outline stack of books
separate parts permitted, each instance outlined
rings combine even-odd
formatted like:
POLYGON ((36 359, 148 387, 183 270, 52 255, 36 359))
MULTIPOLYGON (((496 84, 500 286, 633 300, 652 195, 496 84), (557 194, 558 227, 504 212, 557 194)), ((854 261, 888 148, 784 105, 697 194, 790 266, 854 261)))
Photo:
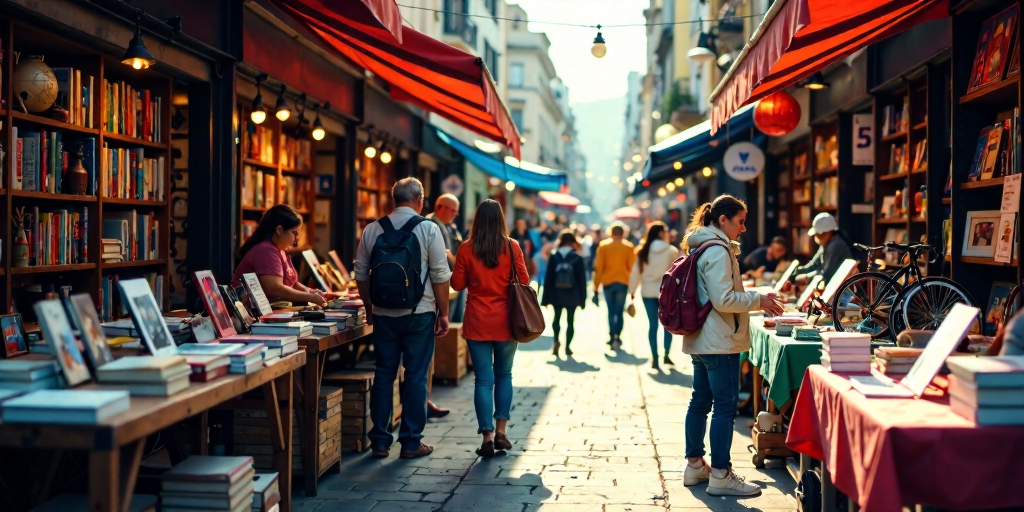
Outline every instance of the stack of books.
POLYGON ((7 390, 25 392, 46 389, 56 389, 60 387, 60 382, 55 361, 51 360, 0 359, 0 390, 7 390))
POLYGON ((268 366, 276 362, 278 358, 286 356, 295 352, 298 350, 298 338, 295 336, 283 335, 264 335, 253 334, 249 335, 239 335, 226 337, 219 340, 220 343, 234 343, 257 344, 265 346, 263 353, 264 364, 268 366))
POLYGON ((188 388, 191 370, 184 357, 176 356, 146 356, 124 357, 106 364, 96 370, 97 382, 113 385, 128 390, 132 395, 143 396, 171 396, 188 388))
POLYGON ((121 240, 116 238, 101 238, 101 257, 104 263, 115 263, 124 261, 124 248, 121 240))
POLYGON ((194 382, 208 382, 227 374, 229 370, 231 361, 229 357, 225 355, 188 355, 184 357, 191 368, 191 372, 189 379, 194 382))
POLYGON ((949 379, 950 406, 953 412, 980 425, 1024 425, 1024 356, 981 357, 965 356, 951 356, 946 359, 946 363, 951 372, 949 379))
POLYGON ((265 345, 258 343, 247 344, 243 343, 231 343, 222 342, 218 343, 189 343, 178 346, 178 353, 187 356, 227 356, 229 361, 228 373, 235 374, 250 374, 262 367, 265 345))
POLYGON ((274 472, 268 473, 256 473, 253 477, 253 488, 254 492, 251 507, 251 512, 273 512, 279 509, 279 503, 281 499, 278 480, 279 480, 278 473, 274 472))
POLYGON ((363 301, 358 298, 350 298, 343 300, 337 300, 332 303, 332 309, 352 315, 355 319, 354 326, 360 326, 366 324, 366 310, 363 301))
POLYGON ((909 373, 912 368, 923 351, 923 349, 904 347, 881 347, 874 350, 875 360, 875 365, 881 373, 888 375, 909 373))
POLYGON ((129 392, 121 390, 39 390, 6 401, 0 411, 0 418, 4 422, 18 423, 59 424, 96 424, 128 410, 130 406, 129 392))
POLYGON ((253 502, 254 473, 252 457, 202 456, 193 456, 164 473, 161 478, 161 510, 165 512, 204 511, 243 512, 251 509, 253 502))
POLYGON ((871 339, 869 334, 846 332, 822 332, 822 349, 821 364, 831 372, 845 372, 870 373, 872 356, 871 351, 871 339))
POLYGON ((325 321, 333 322, 337 323, 339 331, 355 327, 356 317, 349 313, 343 312, 339 310, 324 310, 325 317, 325 321))
POLYGON ((288 322, 260 322, 254 323, 251 327, 252 334, 265 335, 308 337, 313 335, 313 327, 311 323, 307 321, 290 321, 288 322))
POLYGON ((326 336, 334 334, 339 331, 339 323, 334 321, 320 321, 311 323, 313 330, 313 335, 318 336, 326 336))
MULTIPOLYGON (((129 318, 122 319, 103 323, 102 327, 105 335, 109 338, 126 337, 139 338, 140 334, 133 321, 129 318)), ((176 344, 186 343, 190 340, 192 332, 190 324, 184 323, 182 318, 172 317, 164 317, 164 322, 167 326, 176 344)))

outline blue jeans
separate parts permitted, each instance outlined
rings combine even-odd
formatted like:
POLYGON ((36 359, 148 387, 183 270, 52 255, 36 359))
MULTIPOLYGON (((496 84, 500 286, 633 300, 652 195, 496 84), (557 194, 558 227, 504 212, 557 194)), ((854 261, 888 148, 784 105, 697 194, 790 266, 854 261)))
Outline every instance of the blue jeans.
POLYGON ((718 354, 714 355, 691 355, 694 368, 693 383, 693 391, 685 419, 685 456, 689 458, 705 456, 704 441, 708 415, 713 410, 710 435, 711 467, 718 469, 731 469, 730 452, 734 431, 734 420, 738 407, 738 401, 740 354, 718 354))
POLYGON ((517 341, 467 341, 475 376, 475 387, 474 402, 478 425, 478 433, 495 431, 492 419, 509 420, 513 392, 512 383, 512 366, 518 343, 517 341))
POLYGON ((393 411, 393 387, 401 363, 405 369, 405 382, 401 397, 403 411, 398 441, 404 450, 418 450, 427 418, 427 374, 434 351, 434 337, 435 313, 422 313, 397 317, 373 316, 374 336, 374 349, 376 360, 375 377, 371 388, 370 413, 373 425, 368 435, 373 450, 386 450, 393 444, 393 436, 388 430, 393 411))
MULTIPOLYGON (((649 322, 649 339, 652 356, 656 361, 658 356, 657 339, 660 322, 658 315, 659 302, 659 298, 642 298, 649 322)), ((665 356, 669 353, 672 341, 672 333, 664 328, 664 346, 665 356)))
POLYGON ((627 295, 628 285, 621 283, 612 283, 614 284, 604 285, 604 292, 608 310, 609 324, 609 333, 613 336, 619 336, 623 330, 625 301, 627 295))

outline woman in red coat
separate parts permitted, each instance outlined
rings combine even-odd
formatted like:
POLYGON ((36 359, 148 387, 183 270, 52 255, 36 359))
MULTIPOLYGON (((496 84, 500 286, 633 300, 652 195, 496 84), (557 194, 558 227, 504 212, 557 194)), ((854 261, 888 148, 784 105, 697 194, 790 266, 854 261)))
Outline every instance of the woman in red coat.
POLYGON ((505 436, 506 426, 509 419, 512 399, 512 366, 518 343, 512 339, 509 324, 508 289, 514 266, 520 282, 526 283, 530 280, 520 245, 509 238, 502 207, 498 202, 489 199, 482 202, 476 211, 469 238, 459 249, 450 285, 457 291, 468 289, 462 336, 467 340, 475 374, 475 391, 474 402, 478 423, 478 432, 483 435, 483 444, 476 452, 483 457, 493 456, 496 450, 511 450, 511 444, 505 436))

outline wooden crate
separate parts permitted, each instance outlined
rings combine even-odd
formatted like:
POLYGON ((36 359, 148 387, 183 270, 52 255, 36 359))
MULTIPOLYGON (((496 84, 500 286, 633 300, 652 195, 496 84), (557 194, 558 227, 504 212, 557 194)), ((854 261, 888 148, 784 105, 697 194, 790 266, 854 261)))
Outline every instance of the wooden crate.
MULTIPOLYGON (((273 470, 273 452, 269 427, 265 410, 234 409, 233 430, 233 454, 238 455, 249 455, 254 457, 254 468, 273 470)), ((320 454, 318 474, 322 474, 327 468, 341 460, 341 451, 342 389, 326 387, 321 389, 318 411, 318 429, 317 448, 320 454)), ((298 411, 293 411, 292 447, 293 451, 293 471, 301 474, 303 470, 298 411)))
POLYGON ((752 428, 753 453, 751 460, 752 464, 757 468, 765 468, 765 459, 769 457, 776 458, 783 458, 797 455, 793 451, 786 446, 786 433, 769 433, 760 430, 756 424, 752 428))
POLYGON ((435 338, 434 371, 433 378, 441 382, 453 385, 457 385, 460 379, 466 375, 467 371, 468 346, 466 341, 462 336, 462 324, 454 323, 449 325, 449 331, 446 336, 435 338))
MULTIPOLYGON (((375 372, 368 370, 357 370, 355 371, 345 371, 324 375, 323 381, 339 387, 342 391, 341 410, 341 438, 340 445, 343 449, 361 452, 369 448, 369 441, 368 434, 373 425, 370 415, 370 408, 371 390, 375 372)), ((394 412, 392 421, 389 427, 393 429, 400 421, 402 409, 399 382, 404 375, 404 371, 400 368, 399 375, 394 384, 392 394, 394 412)))

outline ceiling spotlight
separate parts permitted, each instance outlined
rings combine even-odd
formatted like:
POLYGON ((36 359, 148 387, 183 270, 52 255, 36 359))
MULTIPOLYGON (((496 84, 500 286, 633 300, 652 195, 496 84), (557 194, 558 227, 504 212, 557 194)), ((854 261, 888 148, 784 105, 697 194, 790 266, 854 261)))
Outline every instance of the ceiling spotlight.
POLYGON ((141 32, 141 23, 142 11, 139 9, 133 37, 130 41, 121 62, 137 70, 144 69, 156 64, 156 60, 146 47, 141 32))
POLYGON ((829 87, 831 85, 824 80, 823 74, 820 71, 815 73, 805 80, 801 85, 802 88, 813 90, 821 90, 829 87))
POLYGON ((282 83, 280 89, 279 96, 275 106, 275 115, 281 122, 287 121, 291 115, 291 111, 285 99, 286 85, 282 83))
POLYGON ((368 135, 367 145, 364 151, 364 155, 368 158, 372 159, 376 157, 377 153, 377 149, 373 143, 372 138, 372 134, 368 135))
POLYGON ((393 159, 392 155, 388 150, 387 144, 383 143, 381 146, 380 155, 380 161, 385 164, 389 164, 393 159))
MULTIPOLYGON (((714 37, 711 33, 702 30, 698 38, 697 45, 687 52, 687 57, 692 60, 698 63, 704 63, 712 61, 716 59, 716 53, 712 41, 714 37)), ((702 19, 700 22, 702 28, 702 19)))
POLYGON ((703 168, 702 173, 704 177, 711 177, 713 173, 713 169, 710 167, 707 167, 707 166, 703 168))
MULTIPOLYGON (((315 105, 315 111, 316 115, 313 123, 312 136, 315 140, 319 141, 324 139, 326 134, 322 124, 319 112, 320 106, 315 105)), ((322 106, 325 110, 330 108, 330 103, 327 102, 322 106)))
POLYGON ((672 165, 674 170, 678 171, 682 169, 684 167, 683 166, 682 162, 678 161, 675 161, 672 165))
POLYGON ((606 55, 607 51, 607 47, 604 39, 600 30, 602 25, 597 25, 598 32, 596 36, 593 41, 593 44, 591 50, 592 55, 597 58, 602 58, 606 55))
POLYGON ((262 93, 262 82, 268 78, 267 73, 262 73, 256 77, 257 93, 253 101, 253 108, 250 117, 253 123, 258 124, 262 124, 266 118, 266 110, 263 104, 262 93))
POLYGON ((516 184, 512 181, 507 181, 505 185, 506 190, 510 192, 514 190, 516 186, 516 184))

